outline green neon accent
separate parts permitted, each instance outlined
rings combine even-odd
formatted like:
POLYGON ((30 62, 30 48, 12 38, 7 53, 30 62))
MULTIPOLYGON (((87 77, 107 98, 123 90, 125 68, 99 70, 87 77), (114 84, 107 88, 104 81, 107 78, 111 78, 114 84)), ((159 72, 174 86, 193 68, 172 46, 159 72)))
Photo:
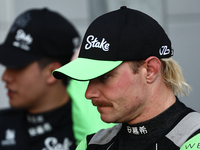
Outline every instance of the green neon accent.
POLYGON ((87 148, 87 141, 85 137, 76 148, 76 150, 86 150, 87 148))
POLYGON ((74 79, 79 80, 85 81, 93 79, 106 73, 110 71, 120 65, 123 61, 109 61, 95 60, 84 58, 77 58, 69 63, 53 71, 53 75, 57 78, 64 78, 60 76, 62 75, 63 77, 63 74, 68 76, 74 79))
POLYGON ((193 137, 185 143, 183 145, 180 150, 200 150, 200 133, 198 134, 197 135, 193 137))

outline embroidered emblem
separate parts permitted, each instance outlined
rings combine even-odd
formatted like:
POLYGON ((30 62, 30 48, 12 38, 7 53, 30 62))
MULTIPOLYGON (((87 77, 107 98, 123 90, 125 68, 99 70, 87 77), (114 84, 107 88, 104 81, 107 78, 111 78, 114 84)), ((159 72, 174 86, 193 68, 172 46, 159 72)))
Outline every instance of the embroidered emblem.
POLYGON ((37 127, 32 127, 28 129, 28 132, 31 137, 36 136, 43 134, 47 132, 50 132, 52 129, 51 125, 49 124, 51 123, 44 123, 44 124, 36 126, 37 127))
POLYGON ((170 48, 169 50, 167 46, 162 46, 159 50, 159 54, 162 55, 168 55, 170 52, 170 48))
POLYGON ((128 133, 136 135, 147 134, 148 132, 145 126, 135 127, 133 127, 127 126, 127 131, 128 133))
POLYGON ((63 144, 59 143, 57 139, 58 138, 53 137, 49 137, 47 138, 46 138, 44 142, 45 148, 41 149, 44 150, 70 150, 70 146, 72 145, 72 142, 67 138, 64 139, 63 144))
POLYGON ((5 132, 5 140, 3 140, 1 141, 1 145, 4 146, 15 145, 16 144, 15 137, 15 130, 13 129, 7 129, 5 132))
POLYGON ((97 38, 96 36, 96 39, 93 35, 89 35, 86 40, 87 40, 87 44, 85 46, 86 51, 87 50, 91 48, 99 48, 103 50, 104 51, 109 51, 109 48, 110 44, 108 43, 107 42, 104 37, 100 43, 97 38))
POLYGON ((26 34, 24 30, 20 29, 18 29, 16 33, 15 40, 17 40, 13 42, 13 46, 18 47, 26 51, 29 51, 30 49, 29 45, 32 43, 33 39, 30 34, 26 34))

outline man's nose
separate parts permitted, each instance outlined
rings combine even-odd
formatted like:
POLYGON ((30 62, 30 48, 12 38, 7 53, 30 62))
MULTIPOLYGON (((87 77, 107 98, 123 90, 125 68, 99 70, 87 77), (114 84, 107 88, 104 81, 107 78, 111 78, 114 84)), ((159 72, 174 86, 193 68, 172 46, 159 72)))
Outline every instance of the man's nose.
POLYGON ((99 89, 98 91, 98 86, 96 82, 95 83, 95 79, 91 79, 93 80, 90 80, 87 88, 85 94, 86 99, 90 99, 99 97, 100 93, 99 89))
POLYGON ((5 82, 8 82, 12 80, 12 78, 11 74, 12 74, 10 70, 6 68, 2 76, 2 80, 5 82))

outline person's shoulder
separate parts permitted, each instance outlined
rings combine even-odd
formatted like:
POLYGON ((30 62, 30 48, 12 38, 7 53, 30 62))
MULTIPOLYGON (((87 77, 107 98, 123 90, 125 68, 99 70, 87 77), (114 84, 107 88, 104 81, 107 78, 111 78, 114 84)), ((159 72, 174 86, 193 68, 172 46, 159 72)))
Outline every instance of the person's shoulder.
POLYGON ((200 113, 193 111, 183 117, 181 121, 179 121, 176 125, 166 136, 174 142, 177 146, 181 147, 187 140, 192 138, 195 137, 199 133, 200 129, 200 113))
POLYGON ((190 125, 192 128, 191 127, 192 133, 188 139, 188 140, 192 138, 198 136, 196 135, 200 136, 200 113, 198 112, 195 112, 191 113, 189 117, 191 120, 189 120, 190 125))
POLYGON ((88 135, 87 137, 87 141, 91 141, 88 143, 92 144, 93 143, 97 143, 101 142, 102 143, 106 143, 110 141, 115 137, 122 127, 122 126, 121 122, 120 124, 118 124, 110 128, 104 129, 99 130, 99 131, 94 134, 88 135))

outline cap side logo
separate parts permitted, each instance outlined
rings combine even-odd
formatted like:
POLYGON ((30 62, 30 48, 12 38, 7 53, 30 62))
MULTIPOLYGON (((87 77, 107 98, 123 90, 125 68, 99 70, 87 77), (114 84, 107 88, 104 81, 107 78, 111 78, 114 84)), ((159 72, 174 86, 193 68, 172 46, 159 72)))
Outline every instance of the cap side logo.
POLYGON ((13 42, 13 46, 18 47, 24 50, 29 51, 30 49, 29 45, 32 43, 33 39, 30 34, 27 34, 23 31, 25 30, 19 29, 18 29, 15 37, 16 41, 13 42))
POLYGON ((91 48, 99 48, 103 50, 104 51, 109 51, 109 47, 110 45, 105 39, 104 37, 101 41, 102 42, 99 42, 97 36, 96 39, 93 35, 89 35, 86 40, 87 42, 86 46, 85 44, 85 49, 87 50, 91 48))
POLYGON ((168 55, 170 52, 170 48, 169 50, 167 46, 162 46, 159 50, 159 54, 162 55, 168 55))

